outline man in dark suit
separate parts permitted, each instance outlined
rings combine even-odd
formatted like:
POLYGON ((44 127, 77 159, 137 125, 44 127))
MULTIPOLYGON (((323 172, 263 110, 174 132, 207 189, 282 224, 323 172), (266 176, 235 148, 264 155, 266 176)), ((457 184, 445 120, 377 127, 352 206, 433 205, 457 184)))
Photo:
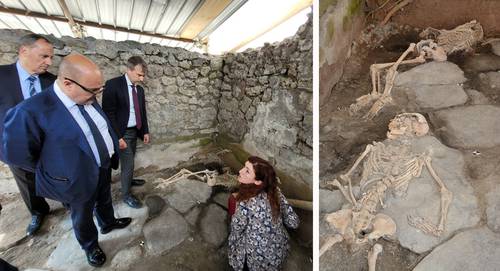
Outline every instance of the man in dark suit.
POLYGON ((143 81, 148 68, 142 57, 134 56, 127 60, 127 70, 124 75, 111 79, 106 82, 102 101, 103 109, 110 120, 113 127, 119 138, 120 153, 122 194, 124 202, 133 208, 140 208, 142 204, 130 191, 131 185, 143 185, 145 180, 137 179, 133 179, 134 164, 134 160, 136 149, 137 138, 140 138, 145 144, 149 144, 150 140, 147 117, 146 113, 144 89, 137 84, 143 81))
MULTIPOLYGON (((1 135, 3 130, 3 120, 7 111, 19 103, 42 91, 53 83, 56 78, 56 76, 46 71, 52 63, 53 53, 53 47, 49 40, 40 35, 34 34, 29 34, 24 36, 20 40, 20 46, 18 52, 18 61, 12 64, 0 66, 0 143, 2 143, 1 135)), ((49 206, 44 198, 36 195, 35 190, 35 181, 33 172, 14 166, 9 166, 25 203, 32 216, 31 222, 27 228, 27 235, 33 235, 40 229, 43 219, 49 211, 49 206)), ((2 152, 0 150, 0 158, 2 162, 5 162, 2 152)))
POLYGON ((3 138, 3 148, 5 160, 11 164, 35 172, 37 194, 59 201, 70 208, 73 227, 77 240, 86 253, 89 264, 93 266, 102 266, 107 258, 99 246, 97 230, 93 220, 94 210, 103 235, 114 229, 123 228, 130 224, 131 218, 115 219, 110 190, 111 168, 118 168, 118 140, 104 113, 94 97, 103 91, 103 81, 102 74, 96 64, 80 54, 72 54, 64 58, 60 65, 57 79, 54 84, 45 91, 21 103, 8 112, 5 118, 3 138))

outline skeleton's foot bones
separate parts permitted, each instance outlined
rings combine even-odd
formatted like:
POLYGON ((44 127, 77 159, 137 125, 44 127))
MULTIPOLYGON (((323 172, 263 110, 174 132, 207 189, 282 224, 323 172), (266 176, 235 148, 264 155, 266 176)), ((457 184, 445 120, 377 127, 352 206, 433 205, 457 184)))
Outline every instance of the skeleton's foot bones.
POLYGON ((443 230, 444 229, 440 229, 432 223, 421 217, 412 215, 407 215, 408 224, 411 226, 420 230, 424 233, 430 235, 432 235, 438 237, 442 234, 443 230))

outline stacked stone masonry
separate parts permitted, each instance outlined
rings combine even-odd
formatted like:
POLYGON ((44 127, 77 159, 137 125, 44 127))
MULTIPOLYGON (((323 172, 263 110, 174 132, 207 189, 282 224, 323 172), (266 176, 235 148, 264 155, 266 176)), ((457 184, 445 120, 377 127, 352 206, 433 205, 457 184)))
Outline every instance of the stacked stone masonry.
MULTIPOLYGON (((179 137, 218 133, 227 135, 239 142, 245 138, 258 148, 255 151, 265 155, 267 159, 277 161, 290 158, 312 160, 312 15, 308 22, 299 29, 295 36, 278 43, 234 54, 229 53, 221 56, 196 53, 179 48, 166 47, 154 44, 143 44, 133 41, 116 42, 91 38, 79 39, 68 37, 57 38, 51 37, 55 47, 54 65, 49 70, 56 75, 61 58, 73 52, 84 54, 98 64, 103 72, 105 80, 118 76, 126 71, 125 63, 130 56, 139 55, 148 63, 148 74, 144 83, 150 131, 155 140, 174 140, 179 137), (257 136, 251 128, 255 123, 265 123, 257 136), (270 114, 262 114, 267 110, 266 106, 281 111, 270 114), (259 120, 260 116, 268 119, 259 120)), ((28 32, 24 30, 13 30, 1 29, 0 34, 3 38, 0 42, 0 65, 14 62, 17 56, 18 38, 28 32)), ((311 168, 306 175, 312 176, 312 162, 307 167, 311 168)), ((312 183, 312 177, 307 182, 312 183)))

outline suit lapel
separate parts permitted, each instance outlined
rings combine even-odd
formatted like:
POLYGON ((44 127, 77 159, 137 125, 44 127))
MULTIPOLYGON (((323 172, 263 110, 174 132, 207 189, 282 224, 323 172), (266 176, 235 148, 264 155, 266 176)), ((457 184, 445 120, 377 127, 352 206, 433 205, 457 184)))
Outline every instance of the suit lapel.
POLYGON ((144 90, 141 86, 137 86, 138 95, 136 96, 138 96, 139 108, 141 111, 141 118, 143 114, 142 109, 143 111, 142 104, 144 103, 143 99, 144 95, 144 90))
POLYGON ((42 91, 46 89, 47 88, 52 85, 52 83, 50 79, 45 76, 44 75, 44 74, 40 75, 39 74, 39 78, 41 86, 42 91))
POLYGON ((115 153, 117 153, 119 149, 118 140, 118 138, 113 129, 109 120, 102 109, 98 104, 97 102, 94 102, 92 105, 105 120, 107 124, 108 130, 112 139, 114 148, 115 149, 115 153))
POLYGON ((67 116, 60 118, 61 127, 69 127, 69 131, 65 131, 68 133, 75 133, 79 135, 77 144, 82 150, 85 153, 95 161, 95 158, 89 143, 88 142, 85 135, 73 116, 65 106, 62 101, 58 98, 53 89, 53 84, 46 90, 51 93, 49 96, 53 99, 56 107, 56 111, 58 116, 67 116))
POLYGON ((16 104, 22 102, 24 99, 22 92, 22 88, 21 88, 19 75, 17 70, 16 63, 11 64, 11 70, 12 74, 7 77, 10 78, 15 78, 15 80, 5 80, 6 83, 11 85, 6 89, 11 89, 13 93, 12 93, 15 100, 16 104))
POLYGON ((130 100, 128 90, 127 80, 126 79, 124 74, 122 77, 121 84, 119 87, 119 92, 121 95, 122 93, 121 98, 125 100, 127 110, 128 109, 130 108, 130 100))

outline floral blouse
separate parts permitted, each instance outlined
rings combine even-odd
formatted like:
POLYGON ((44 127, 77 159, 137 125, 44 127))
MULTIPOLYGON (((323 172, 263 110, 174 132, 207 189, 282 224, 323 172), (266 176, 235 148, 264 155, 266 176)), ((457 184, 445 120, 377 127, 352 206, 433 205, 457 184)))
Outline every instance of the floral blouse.
POLYGON ((280 200, 280 217, 273 223, 271 209, 266 192, 262 192, 247 201, 239 202, 236 208, 236 211, 232 218, 228 249, 229 263, 234 270, 238 271, 243 270, 245 258, 250 271, 271 270, 280 270, 286 258, 289 246, 288 243, 289 237, 285 227, 293 228, 297 228, 299 224, 299 220, 297 216, 282 194, 278 192, 280 200))

